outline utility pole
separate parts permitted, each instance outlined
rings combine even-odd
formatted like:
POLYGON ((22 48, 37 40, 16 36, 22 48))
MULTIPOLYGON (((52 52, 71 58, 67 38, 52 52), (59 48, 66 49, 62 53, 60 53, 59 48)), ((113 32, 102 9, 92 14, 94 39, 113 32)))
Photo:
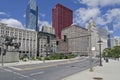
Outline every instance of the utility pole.
POLYGON ((1 66, 4 66, 3 56, 3 52, 1 47, 0 49, 1 57, 1 66))
POLYGON ((36 8, 36 26, 37 38, 37 55, 36 53, 35 60, 36 58, 37 57, 41 56, 39 54, 39 42, 40 38, 39 33, 38 20, 38 5, 36 8))
POLYGON ((91 44, 91 33, 90 31, 89 42, 89 53, 90 65, 90 70, 92 73, 93 69, 93 64, 92 66, 93 62, 92 55, 91 47, 92 49, 91 44))
POLYGON ((91 52, 92 47, 90 46, 92 46, 91 41, 91 36, 92 38, 91 31, 91 24, 89 22, 89 27, 88 31, 90 35, 89 38, 89 53, 90 65, 90 70, 88 71, 92 72, 93 70, 93 63, 92 54, 92 50, 91 52))

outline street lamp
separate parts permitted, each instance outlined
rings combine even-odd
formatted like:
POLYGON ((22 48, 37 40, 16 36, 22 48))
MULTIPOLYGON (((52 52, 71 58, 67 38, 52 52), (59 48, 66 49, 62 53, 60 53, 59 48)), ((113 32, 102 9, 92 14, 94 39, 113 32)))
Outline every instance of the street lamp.
POLYGON ((97 40, 97 42, 99 46, 99 50, 100 62, 99 66, 102 66, 102 57, 101 50, 101 46, 103 42, 100 37, 98 42, 97 40))

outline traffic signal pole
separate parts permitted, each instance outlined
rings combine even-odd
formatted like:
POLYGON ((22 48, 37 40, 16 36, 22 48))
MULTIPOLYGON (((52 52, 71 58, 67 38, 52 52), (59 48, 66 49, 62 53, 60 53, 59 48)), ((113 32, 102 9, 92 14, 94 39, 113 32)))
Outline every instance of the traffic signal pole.
POLYGON ((1 65, 4 66, 4 61, 3 56, 3 52, 1 52, 1 65))
POLYGON ((0 48, 1 60, 1 66, 5 66, 4 65, 3 53, 2 48, 0 48))

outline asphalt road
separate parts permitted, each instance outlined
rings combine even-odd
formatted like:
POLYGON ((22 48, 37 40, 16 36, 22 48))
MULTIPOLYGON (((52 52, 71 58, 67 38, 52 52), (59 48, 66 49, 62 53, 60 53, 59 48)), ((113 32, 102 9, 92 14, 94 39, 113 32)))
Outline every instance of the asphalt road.
MULTIPOLYGON (((6 67, 1 67, 0 70, 0 80, 60 80, 65 77, 69 76, 75 73, 85 70, 90 68, 90 60, 86 58, 85 59, 81 58, 81 59, 74 60, 64 61, 56 62, 48 63, 38 64, 24 65, 20 66, 6 67)), ((98 64, 98 62, 95 58, 93 61, 93 66, 99 65, 98 64)))

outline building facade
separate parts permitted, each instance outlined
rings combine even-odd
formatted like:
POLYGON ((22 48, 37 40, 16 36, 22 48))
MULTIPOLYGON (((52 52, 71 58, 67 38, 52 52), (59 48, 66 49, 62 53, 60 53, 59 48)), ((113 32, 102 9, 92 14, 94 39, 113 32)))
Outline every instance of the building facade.
POLYGON ((43 31, 39 32, 38 36, 39 40, 39 56, 42 56, 40 55, 44 56, 43 55, 46 56, 52 53, 55 53, 56 51, 56 41, 55 34, 48 33, 46 32, 41 32, 43 31))
POLYGON ((74 25, 70 25, 72 26, 67 27, 62 30, 62 34, 61 37, 62 39, 59 43, 59 49, 61 52, 62 53, 73 53, 77 55, 83 56, 87 56, 89 52, 89 35, 90 37, 88 30, 79 26, 74 25))
POLYGON ((111 48, 114 46, 114 42, 113 31, 113 25, 112 24, 108 24, 108 47, 111 48))
POLYGON ((71 25, 73 22, 73 11, 67 8, 60 4, 57 4, 52 10, 52 26, 55 30, 56 37, 57 39, 61 39, 61 33, 62 29, 66 27, 71 25))
MULTIPOLYGON (((28 58, 33 57, 37 58, 36 57, 37 49, 36 51, 37 47, 37 32, 32 30, 24 29, 22 29, 11 27, 5 24, 1 23, 0 24, 0 36, 4 36, 5 35, 12 37, 15 37, 16 38, 16 42, 20 42, 21 44, 20 48, 19 49, 19 54, 21 58, 24 54, 27 54, 28 58)), ((0 43, 2 46, 2 43, 4 43, 1 37, 0 37, 0 41, 1 39, 0 43)), ((8 47, 8 50, 12 50, 13 48, 12 47, 8 47)))
POLYGON ((43 25, 41 31, 44 32, 52 34, 55 34, 55 31, 53 27, 49 26, 47 26, 43 25))
POLYGON ((102 50, 108 47, 107 44, 108 37, 106 36, 108 35, 107 30, 97 27, 94 21, 92 20, 94 19, 91 19, 86 27, 89 31, 91 35, 91 51, 92 49, 91 53, 92 51, 92 56, 94 56, 94 57, 98 55, 99 55, 99 50, 100 52, 98 42, 101 38, 102 43, 101 47, 101 51, 104 51, 102 50))
POLYGON ((36 4, 36 0, 29 0, 29 1, 26 11, 26 28, 31 29, 32 29, 36 30, 37 26, 36 27, 37 22, 36 18, 37 20, 37 10, 36 12, 37 9, 36 4))
POLYGON ((114 37, 114 46, 120 46, 120 37, 114 37))

